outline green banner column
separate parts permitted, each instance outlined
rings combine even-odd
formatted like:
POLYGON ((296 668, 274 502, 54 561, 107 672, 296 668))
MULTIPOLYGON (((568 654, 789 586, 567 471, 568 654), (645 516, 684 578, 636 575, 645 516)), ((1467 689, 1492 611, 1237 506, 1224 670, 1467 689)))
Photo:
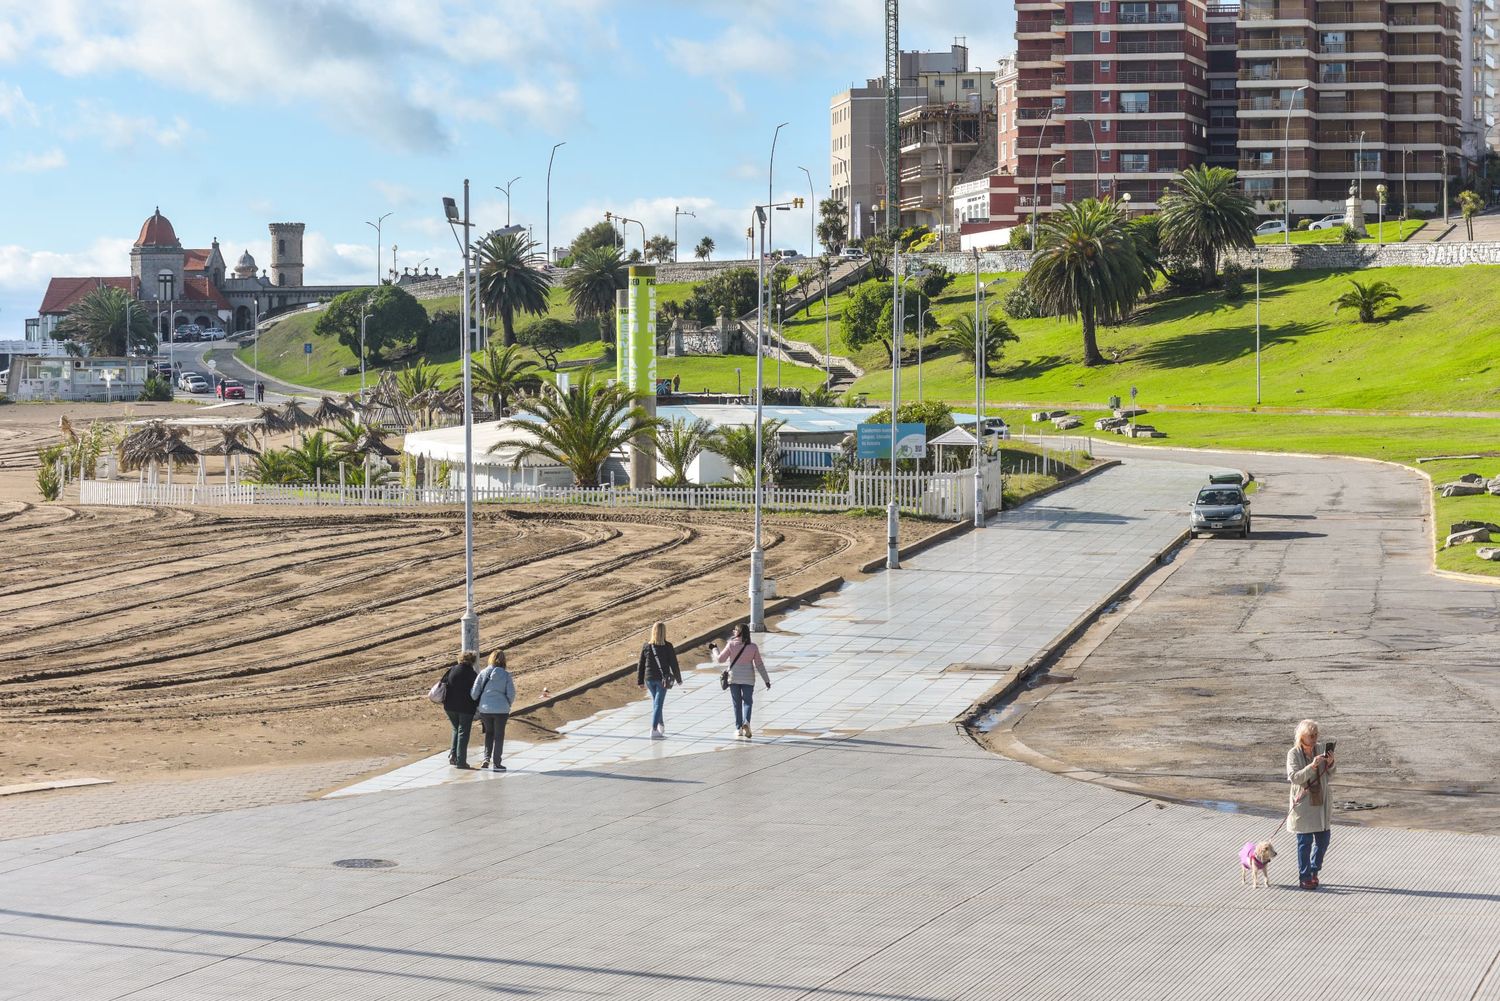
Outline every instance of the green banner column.
POLYGON ((628 337, 629 321, 629 293, 625 288, 616 291, 616 303, 614 319, 615 330, 616 382, 621 385, 629 385, 626 375, 629 355, 629 341, 628 337))
MULTIPOLYGON (((626 346, 628 352, 622 353, 624 384, 630 390, 642 395, 642 407, 653 417, 656 412, 655 384, 656 376, 656 267, 642 265, 629 268, 626 346)), ((635 440, 630 456, 630 485, 638 489, 654 483, 656 476, 656 460, 654 443, 648 435, 642 435, 635 440)))

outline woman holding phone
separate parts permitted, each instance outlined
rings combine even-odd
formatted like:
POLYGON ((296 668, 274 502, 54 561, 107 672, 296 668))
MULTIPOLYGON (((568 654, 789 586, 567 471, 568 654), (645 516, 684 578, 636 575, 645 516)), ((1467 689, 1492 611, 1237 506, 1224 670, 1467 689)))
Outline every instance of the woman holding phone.
POLYGON ((736 736, 751 738, 751 721, 755 676, 758 670, 768 690, 772 685, 757 645, 752 642, 748 625, 741 623, 735 627, 733 635, 721 652, 711 643, 710 652, 718 663, 727 664, 728 686, 734 707, 736 736))
POLYGON ((1318 743, 1319 729, 1316 720, 1304 719, 1296 727, 1294 742, 1286 757, 1286 774, 1291 786, 1289 794, 1290 802, 1287 829, 1297 837, 1299 885, 1303 889, 1318 889, 1319 872, 1326 856, 1330 835, 1332 808, 1331 775, 1335 767, 1334 742, 1318 743))

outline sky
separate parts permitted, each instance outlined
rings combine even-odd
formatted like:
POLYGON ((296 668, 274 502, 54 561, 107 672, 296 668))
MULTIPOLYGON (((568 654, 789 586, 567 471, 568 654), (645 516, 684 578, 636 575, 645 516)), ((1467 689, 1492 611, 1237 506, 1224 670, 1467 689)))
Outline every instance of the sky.
MULTIPOLYGON (((425 264, 455 274, 460 254, 442 215, 441 196, 461 197, 463 179, 471 178, 472 216, 483 230, 506 224, 504 185, 512 180, 509 216, 544 241, 547 159, 558 142, 551 183, 551 243, 561 246, 607 211, 643 220, 648 234, 672 233, 675 207, 696 214, 679 220, 683 256, 706 234, 725 256, 743 257, 751 207, 766 196, 771 138, 782 121, 773 176, 778 201, 809 192, 827 197, 830 97, 882 72, 882 0, 260 0, 249 3, 167 0, 0 0, 0 339, 20 337, 53 275, 124 275, 140 224, 160 205, 185 247, 206 247, 217 236, 230 267, 247 248, 262 268, 269 264, 269 221, 303 221, 308 284, 372 281, 376 271, 376 221, 382 214, 382 267, 425 264)), ((902 0, 902 48, 945 49, 960 35, 970 44, 971 66, 989 69, 1014 50, 1010 0, 902 0)), ((810 211, 777 214, 773 243, 808 252, 810 211)))

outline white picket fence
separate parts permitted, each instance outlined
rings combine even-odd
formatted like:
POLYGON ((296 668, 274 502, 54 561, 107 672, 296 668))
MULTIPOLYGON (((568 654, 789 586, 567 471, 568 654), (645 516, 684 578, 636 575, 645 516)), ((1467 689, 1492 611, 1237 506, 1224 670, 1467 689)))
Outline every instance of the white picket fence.
POLYGON ((840 445, 799 445, 790 447, 778 447, 777 454, 780 468, 789 471, 807 473, 823 473, 833 469, 837 458, 843 453, 840 445))
MULTIPOLYGON (((411 507, 463 504, 463 489, 450 487, 350 486, 303 484, 288 485, 167 483, 144 480, 85 480, 80 483, 80 502, 86 504, 177 507, 254 505, 411 507)), ((610 508, 683 509, 748 509, 754 505, 753 488, 710 486, 668 488, 564 487, 519 484, 476 488, 475 503, 540 503, 610 508)), ((974 499, 973 470, 939 474, 901 473, 894 478, 895 495, 904 511, 945 520, 963 520, 972 516, 974 499)), ((848 490, 765 488, 762 504, 766 510, 837 512, 864 507, 885 507, 891 494, 892 478, 878 473, 852 472, 848 490)), ((988 464, 982 472, 987 510, 999 507, 1001 479, 998 463, 988 464)))

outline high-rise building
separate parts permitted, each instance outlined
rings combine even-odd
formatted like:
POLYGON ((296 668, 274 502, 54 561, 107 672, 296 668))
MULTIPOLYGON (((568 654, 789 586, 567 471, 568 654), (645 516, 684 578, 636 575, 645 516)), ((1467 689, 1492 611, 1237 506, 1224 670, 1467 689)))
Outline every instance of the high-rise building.
POLYGON ((1387 185, 1387 215, 1400 212, 1403 205, 1429 212, 1441 207, 1444 179, 1460 167, 1461 90, 1460 4, 1449 0, 1242 0, 1239 21, 1239 168, 1244 187, 1265 213, 1290 212, 1291 216, 1340 213, 1352 187, 1360 191, 1366 214, 1375 216, 1377 184, 1387 185))
POLYGON ((1208 41, 1207 64, 1208 153, 1206 163, 1235 170, 1238 161, 1237 23, 1239 12, 1238 0, 1227 2, 1210 2, 1207 8, 1208 41))

